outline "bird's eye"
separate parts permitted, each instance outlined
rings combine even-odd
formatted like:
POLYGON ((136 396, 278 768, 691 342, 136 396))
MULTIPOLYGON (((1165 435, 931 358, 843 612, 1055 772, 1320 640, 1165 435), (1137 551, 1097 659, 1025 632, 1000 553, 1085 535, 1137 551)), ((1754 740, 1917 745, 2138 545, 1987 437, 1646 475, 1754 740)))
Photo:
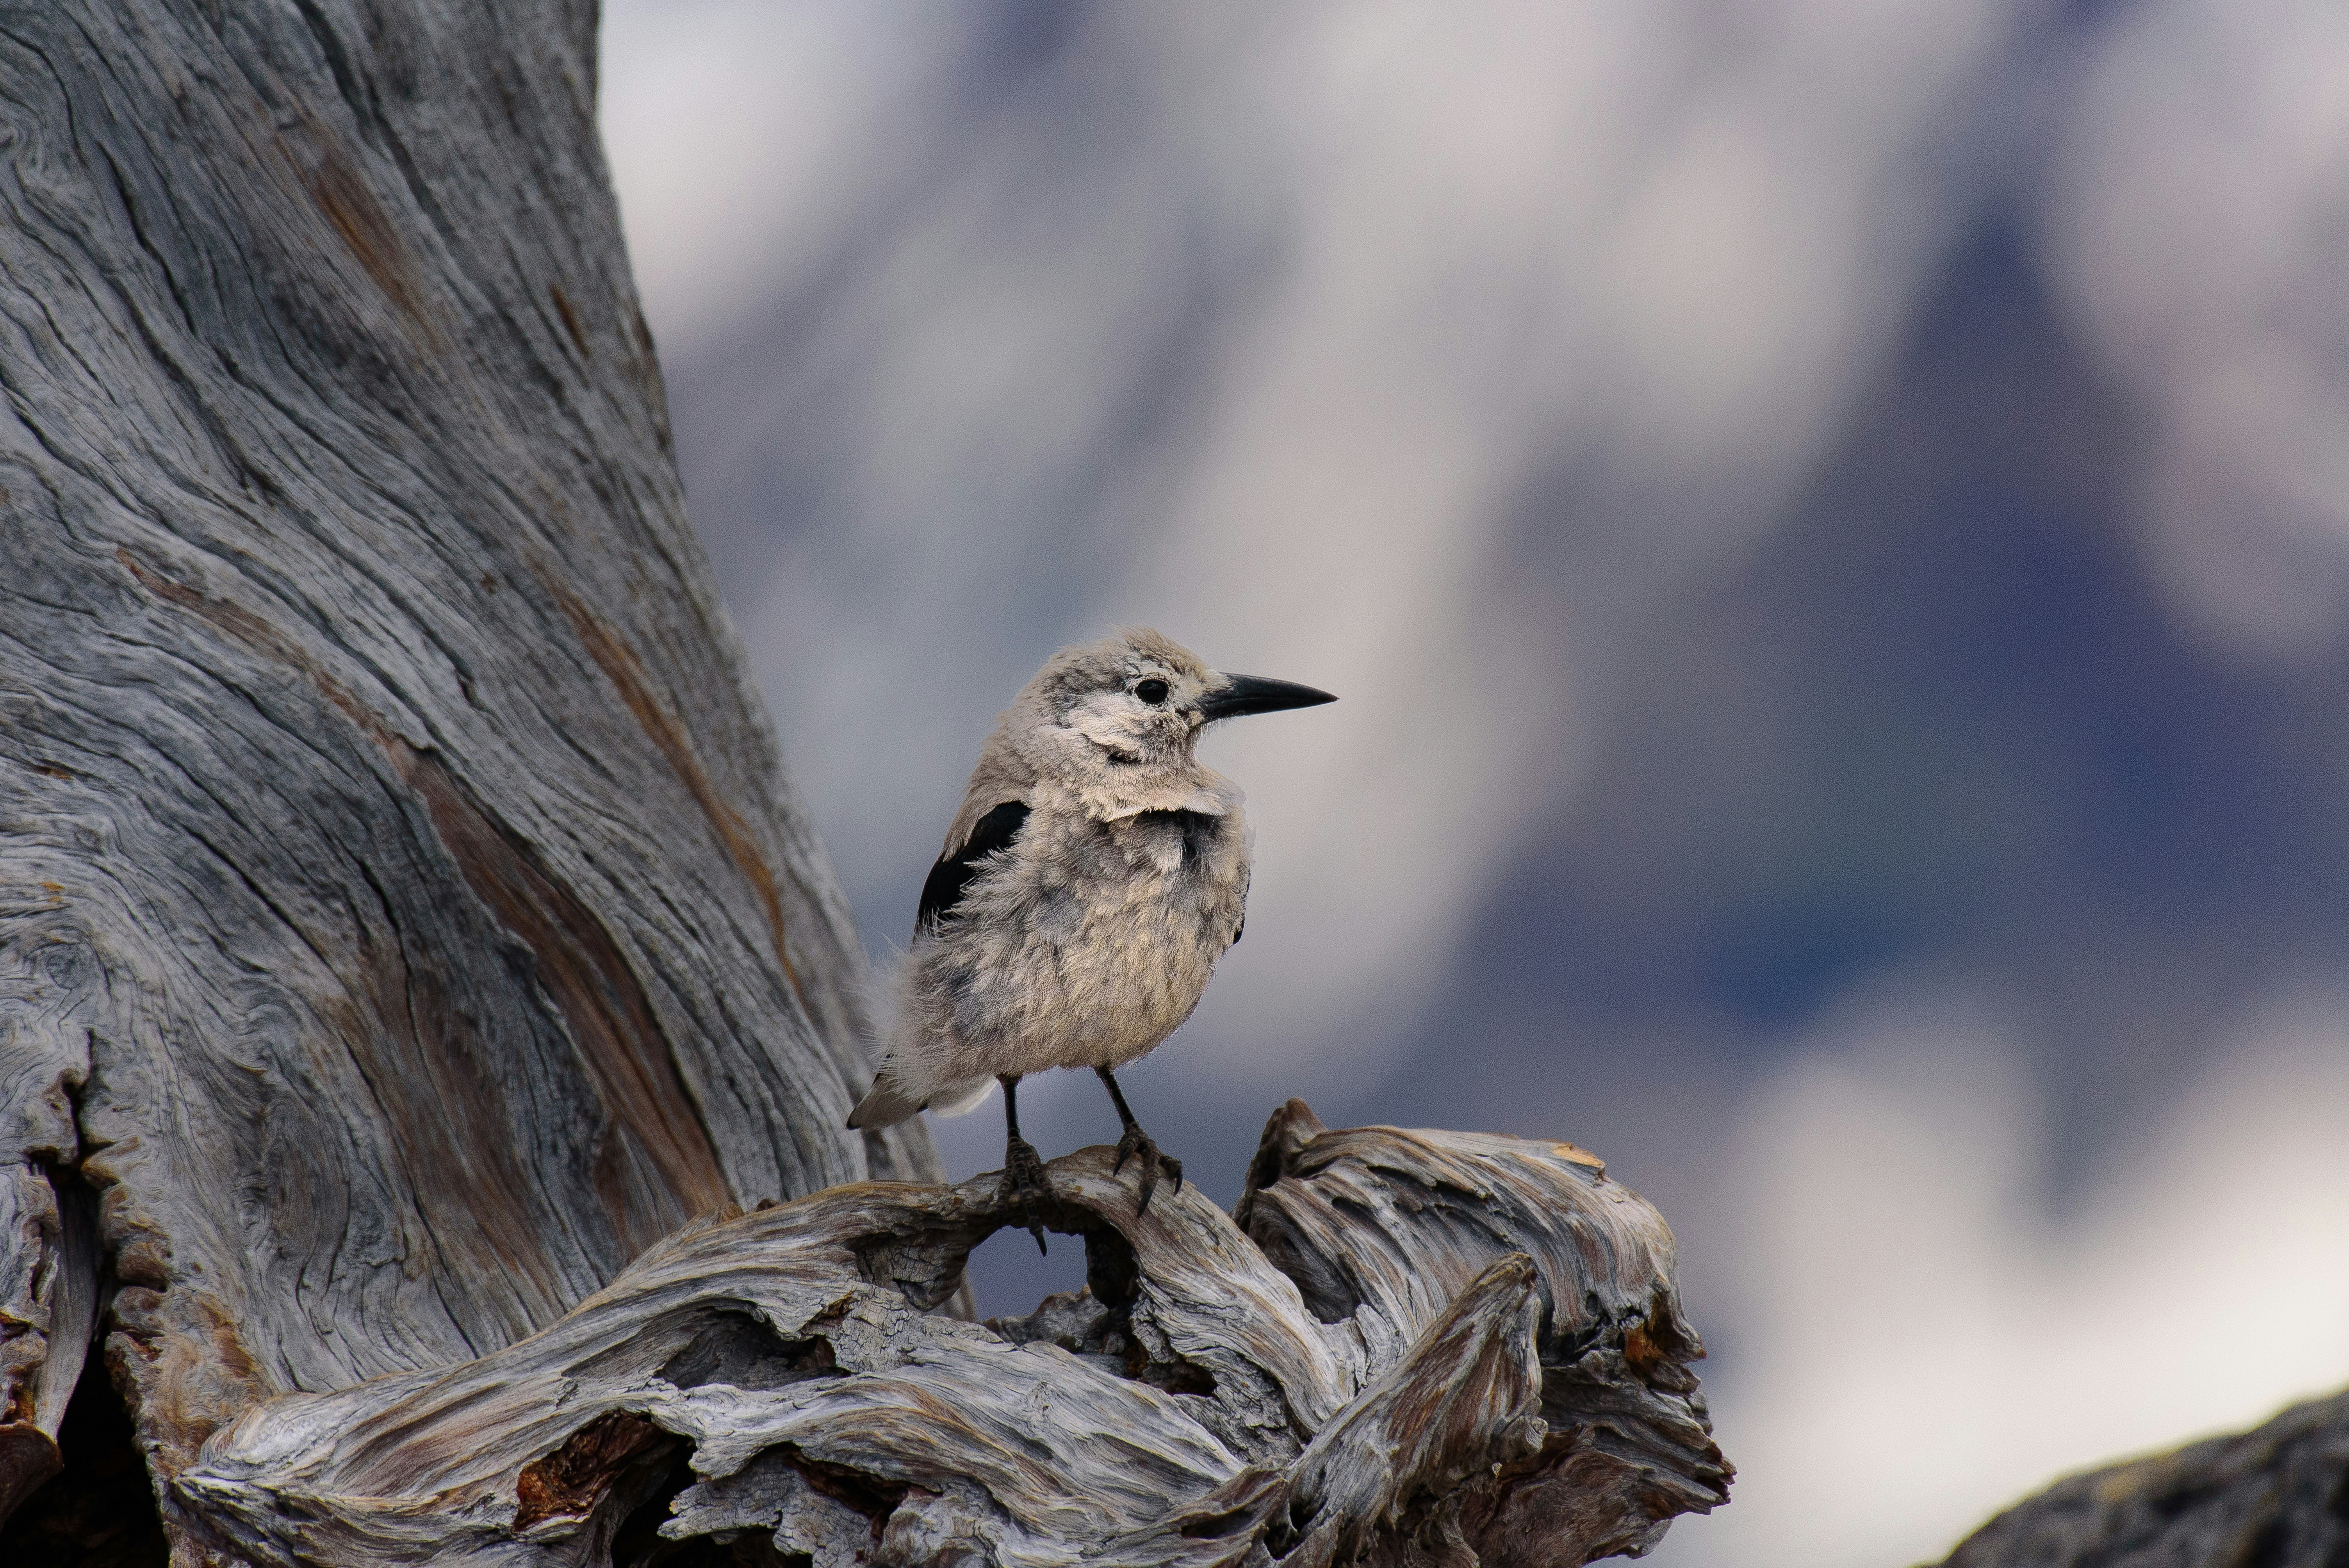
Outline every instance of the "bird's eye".
POLYGON ((1170 688, 1167 682, 1154 677, 1140 682, 1134 688, 1134 695, 1144 703, 1153 706, 1163 704, 1168 696, 1170 688))

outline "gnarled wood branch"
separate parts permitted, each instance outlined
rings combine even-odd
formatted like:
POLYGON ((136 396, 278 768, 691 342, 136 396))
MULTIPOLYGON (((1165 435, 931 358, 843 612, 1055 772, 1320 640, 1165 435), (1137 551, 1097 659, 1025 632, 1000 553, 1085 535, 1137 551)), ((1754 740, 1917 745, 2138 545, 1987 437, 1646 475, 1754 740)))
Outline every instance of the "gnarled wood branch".
POLYGON ((1653 1211, 1568 1145, 1379 1128, 1330 1133, 1294 1100, 1273 1118, 1237 1224, 1188 1185, 1139 1217, 1103 1147, 1053 1161, 1048 1227, 1083 1238, 1090 1284, 1025 1318, 979 1325, 935 1315, 977 1242, 1025 1216, 999 1208, 992 1175, 954 1187, 864 1182, 680 1231, 550 1327, 474 1362, 260 1404, 214 1438, 175 1484, 218 1548, 255 1563, 375 1564, 440 1559, 533 1565, 657 1559, 661 1543, 700 1539, 831 1565, 932 1563, 1161 1564, 1441 1563, 1564 1568, 1653 1544, 1671 1517, 1723 1501, 1729 1477, 1686 1363, 1702 1353, 1676 1303, 1670 1234, 1653 1211))

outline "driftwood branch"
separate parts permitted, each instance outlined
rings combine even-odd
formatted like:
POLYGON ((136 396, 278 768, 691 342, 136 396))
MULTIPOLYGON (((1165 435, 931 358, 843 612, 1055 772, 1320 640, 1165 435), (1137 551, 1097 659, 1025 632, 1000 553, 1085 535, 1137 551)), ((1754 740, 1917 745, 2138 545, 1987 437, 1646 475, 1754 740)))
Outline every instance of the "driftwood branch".
POLYGON ((981 1326, 936 1315, 973 1245, 1020 1215, 998 1208, 991 1175, 955 1187, 865 1183, 699 1223, 667 1239, 551 1327, 478 1361, 256 1406, 214 1439, 175 1483, 217 1548, 257 1563, 390 1563, 440 1559, 537 1564, 657 1561, 664 1544, 707 1539, 751 1562, 1166 1564, 1402 1563, 1571 1565, 1653 1544, 1671 1517, 1723 1501, 1728 1478, 1686 1363, 1701 1352, 1674 1297, 1669 1231, 1580 1150, 1508 1139, 1375 1129, 1328 1133, 1294 1100, 1273 1118, 1237 1224, 1191 1187, 1162 1195, 1143 1218, 1100 1147, 1053 1162, 1048 1227, 1083 1239, 1090 1284, 1026 1317, 981 1326))

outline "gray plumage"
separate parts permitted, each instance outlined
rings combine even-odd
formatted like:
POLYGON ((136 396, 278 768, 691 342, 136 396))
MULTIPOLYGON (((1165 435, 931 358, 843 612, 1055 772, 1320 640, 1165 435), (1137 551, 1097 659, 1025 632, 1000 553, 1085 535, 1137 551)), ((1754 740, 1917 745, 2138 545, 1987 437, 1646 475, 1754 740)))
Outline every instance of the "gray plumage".
MULTIPOLYGON (((949 830, 898 978, 896 1016, 876 1082, 850 1117, 850 1127, 886 1127, 926 1107, 947 1113, 976 1104, 992 1084, 1052 1068, 1092 1068, 1105 1076, 1133 1143, 1145 1144, 1108 1074, 1152 1050, 1192 1014, 1221 955, 1241 934, 1253 839, 1239 788, 1196 760, 1197 738, 1214 719, 1333 700, 1311 687, 1218 673, 1156 631, 1131 629, 1054 654, 1003 713, 985 744, 949 830)), ((1021 1149, 1012 1111, 1013 1164, 1021 1149)))

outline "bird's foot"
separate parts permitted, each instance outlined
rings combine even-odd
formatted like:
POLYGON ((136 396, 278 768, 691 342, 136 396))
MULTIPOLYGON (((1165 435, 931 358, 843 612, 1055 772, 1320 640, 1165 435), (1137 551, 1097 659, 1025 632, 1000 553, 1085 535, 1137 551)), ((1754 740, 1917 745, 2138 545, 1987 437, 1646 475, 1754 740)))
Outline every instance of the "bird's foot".
POLYGON ((1139 1159, 1139 1194, 1136 1214, 1145 1213, 1162 1172, 1173 1181, 1174 1191, 1180 1191, 1183 1181, 1182 1165, 1178 1160, 1162 1153, 1138 1124, 1127 1128, 1117 1147, 1117 1156, 1112 1168, 1112 1175, 1119 1174, 1129 1159, 1139 1159))
MULTIPOLYGON (((1007 1144, 1005 1167, 998 1191, 999 1202, 1032 1212, 1035 1204, 1050 1201, 1053 1197, 1043 1162, 1033 1146, 1015 1136, 1007 1144)), ((1039 1247, 1040 1254, 1049 1255, 1042 1226, 1032 1219, 1027 1227, 1039 1247)))

